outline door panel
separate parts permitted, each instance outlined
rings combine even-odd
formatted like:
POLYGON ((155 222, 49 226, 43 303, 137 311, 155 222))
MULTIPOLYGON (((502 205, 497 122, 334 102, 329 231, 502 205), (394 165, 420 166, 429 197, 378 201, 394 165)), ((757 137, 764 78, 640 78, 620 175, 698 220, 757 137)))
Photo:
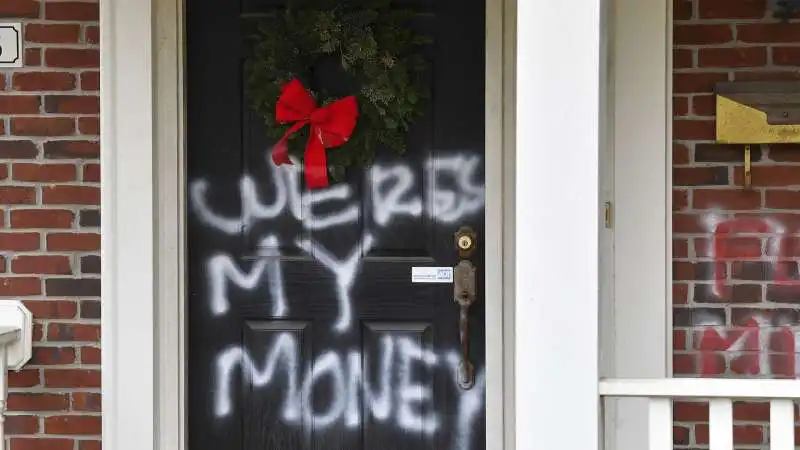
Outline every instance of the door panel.
POLYGON ((417 27, 435 39, 430 49, 429 108, 408 136, 409 150, 402 156, 381 152, 373 167, 349 170, 346 181, 316 192, 302 190, 302 173, 292 166, 273 166, 262 122, 250 109, 242 81, 248 25, 245 17, 283 3, 275 0, 249 0, 241 3, 218 0, 188 0, 187 5, 187 100, 189 315, 189 444, 191 450, 220 449, 485 449, 483 249, 480 245, 484 230, 484 4, 483 0, 406 1, 421 12, 417 27), (467 225, 477 233, 478 250, 467 259, 476 267, 478 297, 468 311, 469 359, 477 368, 475 385, 468 390, 458 386, 456 373, 461 357, 459 312, 452 283, 411 283, 412 267, 454 267, 460 260, 453 233, 467 225))

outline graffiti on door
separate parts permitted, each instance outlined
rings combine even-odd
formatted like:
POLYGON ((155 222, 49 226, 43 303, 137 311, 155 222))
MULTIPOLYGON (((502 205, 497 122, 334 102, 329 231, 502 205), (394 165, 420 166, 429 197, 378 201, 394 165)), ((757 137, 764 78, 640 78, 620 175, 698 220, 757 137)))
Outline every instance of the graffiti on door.
MULTIPOLYGON (((335 426, 356 429, 369 416, 374 421, 403 430, 432 435, 447 427, 451 432, 451 449, 469 449, 476 415, 484 408, 485 374, 483 367, 478 370, 475 388, 464 390, 457 387, 455 373, 460 357, 456 349, 426 348, 402 334, 384 334, 376 351, 330 349, 322 352, 311 361, 304 361, 297 337, 291 331, 277 334, 264 354, 254 355, 237 343, 228 346, 217 355, 215 363, 214 415, 221 418, 230 415, 235 406, 235 394, 232 387, 238 373, 242 373, 255 392, 268 387, 280 387, 281 420, 288 425, 312 424, 317 429, 335 426), (441 415, 434 409, 430 389, 416 381, 414 375, 420 371, 447 371, 457 403, 457 415, 450 417, 441 415), (323 382, 333 386, 332 394, 323 405, 310 401, 315 386, 323 382), (379 369, 374 379, 366 379, 362 365, 377 360, 379 369)), ((336 185, 327 189, 301 193, 297 167, 268 165, 272 175, 265 180, 249 175, 242 176, 237 185, 239 211, 236 215, 223 214, 221 207, 213 201, 215 189, 229 189, 202 179, 192 180, 189 185, 190 213, 205 227, 222 236, 233 236, 257 228, 278 218, 294 218, 299 230, 288 244, 314 258, 335 277, 338 314, 332 330, 341 335, 354 329, 352 289, 359 276, 362 259, 379 240, 381 231, 399 217, 425 217, 434 223, 451 224, 484 212, 484 185, 479 182, 481 158, 473 155, 451 155, 428 159, 421 174, 404 164, 372 166, 366 174, 368 205, 346 185, 336 185), (361 208, 369 208, 373 225, 360 236, 347 255, 335 255, 320 243, 302 236, 302 230, 324 230, 355 225, 362 217, 361 208), (271 199, 261 198, 262 182, 270 184, 271 199), (420 185, 425 185, 426 199, 414 197, 420 185)), ((267 287, 273 317, 286 317, 292 312, 292 300, 286 293, 280 256, 281 240, 276 233, 268 232, 255 238, 262 255, 246 268, 240 259, 222 247, 205 261, 206 298, 213 317, 229 314, 235 299, 231 292, 253 291, 267 287)))

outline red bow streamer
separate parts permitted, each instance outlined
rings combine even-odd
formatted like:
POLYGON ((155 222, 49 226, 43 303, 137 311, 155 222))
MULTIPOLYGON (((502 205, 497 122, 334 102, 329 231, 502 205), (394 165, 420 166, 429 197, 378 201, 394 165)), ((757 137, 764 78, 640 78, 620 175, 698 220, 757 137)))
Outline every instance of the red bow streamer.
POLYGON ((304 162, 306 184, 309 189, 328 187, 326 149, 343 145, 350 137, 356 124, 358 113, 356 100, 354 96, 345 97, 319 109, 312 97, 297 78, 282 86, 282 93, 276 105, 276 121, 281 124, 295 122, 286 132, 273 149, 272 159, 275 164, 293 164, 288 156, 287 138, 307 124, 311 126, 310 135, 305 147, 304 162))

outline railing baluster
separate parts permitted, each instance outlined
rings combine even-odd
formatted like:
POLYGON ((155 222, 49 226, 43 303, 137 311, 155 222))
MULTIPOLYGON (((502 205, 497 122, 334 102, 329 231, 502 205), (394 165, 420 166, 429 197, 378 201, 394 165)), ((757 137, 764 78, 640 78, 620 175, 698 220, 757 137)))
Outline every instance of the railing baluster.
POLYGON ((672 399, 668 398, 650 398, 649 403, 648 432, 649 438, 648 450, 673 450, 673 433, 672 404, 672 399))
MULTIPOLYGON (((662 379, 602 379, 599 384, 599 395, 605 400, 615 398, 647 398, 649 415, 647 434, 648 450, 670 450, 673 444, 672 403, 673 399, 693 399, 709 401, 709 450, 733 450, 733 400, 768 400, 770 404, 770 450, 795 450, 795 421, 794 402, 800 399, 800 380, 792 379, 738 379, 664 378, 662 379)), ((615 448, 603 448, 607 450, 620 450, 615 448)))
POLYGON ((733 426, 732 403, 731 399, 723 398, 710 400, 709 405, 709 438, 710 450, 733 450, 733 426))
POLYGON ((793 450, 795 446, 794 439, 794 404, 793 400, 787 399, 775 399, 770 401, 770 450, 793 450))

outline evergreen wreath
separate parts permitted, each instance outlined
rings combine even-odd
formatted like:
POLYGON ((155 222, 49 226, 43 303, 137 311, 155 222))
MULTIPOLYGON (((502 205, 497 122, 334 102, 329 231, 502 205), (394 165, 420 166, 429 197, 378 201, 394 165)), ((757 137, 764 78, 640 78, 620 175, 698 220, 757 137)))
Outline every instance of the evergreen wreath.
MULTIPOLYGON (((341 180, 347 167, 369 165, 378 151, 385 148, 401 154, 405 151, 407 131, 422 111, 428 96, 424 91, 424 75, 428 66, 420 51, 430 40, 415 34, 408 24, 415 12, 392 7, 392 0, 288 0, 287 8, 277 9, 259 18, 252 54, 245 63, 247 91, 255 111, 265 122, 269 137, 277 142, 292 124, 276 124, 276 105, 284 85, 294 79, 301 81, 320 107, 350 95, 355 96, 358 104, 358 121, 348 142, 327 152, 329 174, 336 180, 341 180), (326 85, 320 81, 319 70, 327 61, 344 80, 347 87, 326 85)), ((302 162, 305 143, 309 136, 309 127, 305 127, 287 140, 289 154, 302 162)))

